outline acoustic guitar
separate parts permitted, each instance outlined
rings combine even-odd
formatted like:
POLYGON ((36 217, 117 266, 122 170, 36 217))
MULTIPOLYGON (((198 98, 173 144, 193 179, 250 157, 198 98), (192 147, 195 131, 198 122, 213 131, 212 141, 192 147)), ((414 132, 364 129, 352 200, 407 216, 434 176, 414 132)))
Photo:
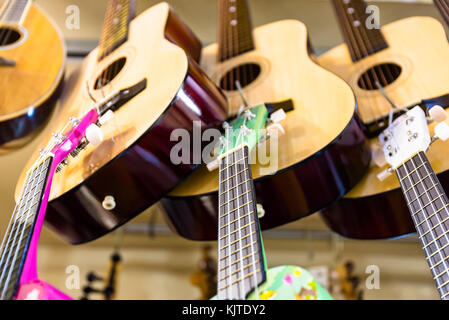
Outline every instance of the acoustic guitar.
POLYGON ((39 279, 36 266, 38 243, 47 208, 48 202, 56 172, 60 166, 70 153, 80 147, 95 141, 97 134, 98 125, 111 118, 107 115, 113 110, 117 110, 121 106, 111 103, 107 105, 98 105, 90 110, 81 118, 73 118, 66 122, 64 128, 49 140, 45 148, 41 151, 40 155, 28 169, 26 173, 25 179, 20 191, 20 197, 13 214, 6 234, 0 248, 0 300, 7 300, 15 299, 20 300, 42 300, 71 299, 71 298, 39 279))
POLYGON ((218 235, 218 252, 217 293, 216 300, 328 300, 333 299, 307 270, 294 266, 285 266, 267 269, 258 219, 260 212, 257 207, 255 190, 250 163, 250 152, 256 145, 261 137, 260 133, 267 121, 268 113, 266 106, 262 104, 253 108, 248 108, 230 124, 219 147, 218 156, 218 174, 220 194, 217 207, 219 212, 218 235))
MULTIPOLYGON (((357 98, 360 117, 365 125, 368 136, 374 137, 386 127, 392 120, 407 110, 403 108, 419 105, 425 110, 430 110, 436 105, 449 106, 449 46, 443 26, 431 17, 413 17, 394 22, 379 29, 373 28, 371 24, 373 17, 363 0, 333 0, 337 15, 346 43, 336 47, 319 57, 318 61, 321 65, 345 79, 352 87, 357 98)), ((377 138, 373 138, 370 143, 375 160, 367 174, 344 198, 322 211, 324 218, 331 229, 345 237, 364 239, 378 239, 394 237, 414 232, 414 225, 402 196, 399 183, 393 176, 381 181, 376 177, 382 170, 382 162, 377 162, 376 157, 380 152, 380 145, 377 138)), ((447 148, 437 142, 427 155, 444 186, 449 187, 449 159, 447 155, 447 148)))
MULTIPOLYGON (((391 174, 395 173, 415 227, 422 245, 431 272, 441 299, 449 300, 449 269, 448 265, 449 251, 449 200, 441 183, 431 165, 425 153, 433 142, 440 140, 444 141, 449 139, 449 126, 444 122, 437 123, 433 129, 433 138, 429 135, 428 120, 424 112, 420 107, 416 106, 394 121, 379 137, 384 155, 389 166, 388 171, 391 174)), ((437 107, 443 115, 446 115, 441 107, 437 107)), ((444 121, 444 117, 440 117, 438 121, 444 121)))
MULTIPOLYGON (((183 129, 192 132, 194 122, 204 130, 220 126, 226 118, 226 99, 219 89, 201 70, 195 61, 200 55, 201 43, 165 2, 156 5, 134 18, 134 1, 110 0, 108 4, 102 36, 99 47, 93 50, 85 59, 82 65, 68 80, 61 98, 61 119, 68 116, 77 117, 94 103, 102 105, 112 104, 125 106, 115 113, 111 112, 112 120, 102 128, 95 142, 98 146, 87 145, 83 153, 76 149, 63 163, 54 178, 46 220, 50 226, 69 242, 80 243, 95 239, 118 227, 159 200, 161 196, 168 192, 199 165, 192 161, 176 165, 170 159, 171 148, 178 143, 170 139, 173 129, 183 129)), ((63 121, 57 120, 55 130, 63 125, 63 121)), ((31 162, 38 157, 38 150, 31 156, 31 162)))
MULTIPOLYGON (((252 166, 258 202, 267 213, 261 221, 262 229, 271 228, 309 215, 338 199, 360 180, 368 167, 370 154, 355 112, 355 99, 349 86, 337 77, 315 64, 309 56, 309 45, 306 27, 299 21, 285 20, 252 29, 250 21, 249 8, 246 0, 219 0, 219 42, 203 49, 201 63, 205 71, 225 92, 230 103, 229 115, 234 116, 242 105, 236 81, 238 81, 249 105, 265 101, 269 110, 285 109, 287 116, 285 122, 286 134, 279 138, 277 165, 270 168, 266 165, 256 164, 252 166)), ((218 181, 217 172, 209 172, 203 165, 163 200, 170 224, 177 233, 184 237, 197 240, 216 240, 217 234, 211 226, 217 226, 218 181)))
POLYGON ((30 0, 7 0, 0 8, 0 142, 0 152, 7 152, 21 147, 33 137, 36 129, 40 128, 50 115, 60 91, 64 71, 66 55, 65 45, 61 35, 55 24, 30 0))

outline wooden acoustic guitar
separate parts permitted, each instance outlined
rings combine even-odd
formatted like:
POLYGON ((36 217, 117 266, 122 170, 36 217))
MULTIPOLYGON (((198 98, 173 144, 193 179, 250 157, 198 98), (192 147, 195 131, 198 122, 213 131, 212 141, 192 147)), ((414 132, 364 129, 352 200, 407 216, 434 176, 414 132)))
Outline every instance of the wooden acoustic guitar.
MULTIPOLYGON (((219 0, 219 42, 203 49, 201 64, 214 81, 225 91, 230 103, 229 115, 236 115, 242 104, 236 81, 240 83, 249 105, 265 101, 269 110, 285 109, 287 117, 285 121, 286 134, 279 138, 277 168, 271 168, 258 164, 252 166, 258 203, 264 207, 266 214, 261 221, 262 229, 271 228, 306 216, 333 202, 344 194, 359 181, 367 169, 370 158, 365 139, 355 113, 355 100, 350 87, 339 78, 318 66, 310 59, 307 31, 302 22, 291 20, 280 21, 252 30, 247 0, 219 0)), ((173 229, 183 237, 199 240, 216 239, 217 235, 212 226, 217 226, 218 180, 216 172, 209 172, 203 165, 162 201, 173 229)))
MULTIPOLYGON (((173 129, 184 129, 191 133, 194 120, 204 129, 220 126, 226 118, 226 99, 219 89, 201 70, 195 61, 199 56, 202 45, 166 3, 155 5, 134 19, 134 1, 110 0, 108 4, 102 38, 99 46, 86 57, 81 67, 68 80, 61 98, 61 119, 68 116, 77 117, 94 103, 105 105, 109 104, 124 105, 118 112, 109 114, 112 118, 102 129, 95 142, 98 146, 87 145, 84 151, 76 150, 63 163, 71 166, 62 166, 55 176, 46 220, 52 228, 71 243, 80 243, 94 239, 118 227, 157 201, 198 166, 192 159, 189 163, 176 165, 170 160, 170 151, 177 142, 170 139, 173 129)), ((39 155, 38 149, 32 156, 30 161, 34 161, 39 155)), ((56 131, 64 122, 56 120, 56 131)))
POLYGON ((7 152, 21 147, 33 137, 31 133, 36 132, 49 117, 60 91, 65 66, 66 52, 65 46, 60 32, 55 25, 37 6, 33 5, 31 0, 7 0, 0 8, 0 146, 0 152, 7 152))
POLYGON ((217 293, 216 300, 328 300, 333 299, 307 270, 294 266, 285 266, 267 269, 263 244, 260 232, 256 199, 256 192, 249 163, 250 152, 256 145, 261 137, 260 133, 265 127, 268 116, 267 107, 263 104, 252 108, 247 108, 230 124, 219 147, 218 156, 218 174, 220 194, 217 207, 219 212, 218 235, 218 250, 217 293))
MULTIPOLYGON (((444 121, 444 117, 440 117, 439 122, 432 129, 434 136, 430 136, 427 117, 420 106, 416 106, 394 121, 379 137, 383 153, 389 166, 388 173, 395 173, 398 182, 420 240, 422 244, 427 262, 431 270, 432 276, 442 300, 449 300, 449 200, 442 185, 425 154, 431 144, 438 140, 444 141, 449 139, 449 126, 444 121)), ((441 106, 441 113, 445 115, 441 106)))
POLYGON ((86 111, 80 118, 73 118, 67 121, 62 130, 49 139, 36 160, 29 167, 19 192, 20 196, 12 216, 6 233, 0 246, 0 300, 71 300, 71 298, 50 285, 39 279, 37 269, 37 253, 40 234, 46 214, 49 197, 56 173, 63 162, 71 153, 87 143, 94 143, 97 138, 96 132, 100 124, 107 118, 111 111, 120 108, 120 104, 114 103, 103 105, 91 105, 91 109, 86 111))
MULTIPOLYGON (((354 90, 358 103, 358 110, 369 136, 374 137, 388 125, 391 111, 392 119, 403 113, 406 107, 419 105, 425 110, 430 110, 436 105, 449 106, 449 46, 443 26, 435 19, 428 17, 413 17, 394 22, 379 29, 371 28, 371 18, 365 2, 360 0, 332 0, 346 43, 334 48, 317 59, 320 64, 345 79, 354 90)), ((374 156, 373 164, 367 174, 344 198, 322 211, 324 218, 331 229, 344 236, 352 238, 369 239, 390 238, 414 232, 414 226, 401 193, 398 182, 393 176, 381 181, 376 176, 383 170, 374 156)), ((443 184, 449 188, 449 160, 446 147, 437 142, 428 154, 429 159, 443 184)), ((380 145, 376 137, 371 142, 373 155, 379 154, 380 145)))

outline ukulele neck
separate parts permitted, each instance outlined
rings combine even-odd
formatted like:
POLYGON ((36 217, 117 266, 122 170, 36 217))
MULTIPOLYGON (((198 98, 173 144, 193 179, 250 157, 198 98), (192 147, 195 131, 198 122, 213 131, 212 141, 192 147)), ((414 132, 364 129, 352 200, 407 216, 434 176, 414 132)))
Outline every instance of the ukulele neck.
POLYGON ((31 5, 32 0, 8 0, 1 9, 0 14, 0 24, 21 25, 26 16, 26 14, 31 5))
POLYGON ((35 228, 45 190, 49 179, 49 175, 53 157, 48 157, 39 164, 33 167, 27 176, 20 200, 16 206, 7 232, 4 238, 1 246, 0 265, 0 300, 10 300, 15 296, 21 277, 26 259, 30 249, 30 245, 33 233, 38 231, 35 228))
POLYGON ((107 8, 99 47, 98 60, 100 61, 113 52, 124 43, 128 40, 129 29, 129 25, 135 14, 135 0, 109 0, 107 8))
POLYGON ((445 0, 434 0, 435 5, 440 12, 446 23, 449 27, 449 1, 445 0))
POLYGON ((218 261, 217 283, 218 287, 218 299, 223 300, 245 299, 250 293, 266 280, 266 268, 263 247, 258 219, 253 180, 248 160, 249 154, 247 146, 235 149, 223 157, 219 163, 219 206, 218 261))
POLYGON ((449 201, 443 189, 424 152, 420 152, 399 167, 396 172, 398 178, 418 234, 423 246, 428 264, 439 292, 442 299, 449 299, 449 237, 448 233, 449 227, 449 201))
POLYGON ((352 59, 355 62, 375 53, 388 48, 388 44, 382 34, 381 30, 372 26, 371 23, 373 18, 367 10, 367 6, 364 0, 333 0, 335 10, 344 38, 352 59))
POLYGON ((218 37, 219 55, 218 59, 222 62, 254 49, 254 45, 252 33, 252 27, 247 0, 219 0, 219 33, 218 37))

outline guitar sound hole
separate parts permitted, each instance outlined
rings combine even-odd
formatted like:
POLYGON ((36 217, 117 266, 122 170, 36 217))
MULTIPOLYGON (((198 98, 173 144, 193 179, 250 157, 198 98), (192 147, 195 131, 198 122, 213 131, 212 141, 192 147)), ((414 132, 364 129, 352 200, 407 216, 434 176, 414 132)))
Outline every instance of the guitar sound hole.
POLYGON ((102 88, 108 84, 118 75, 125 65, 126 63, 126 58, 123 57, 115 61, 111 64, 105 69, 103 71, 100 75, 95 82, 94 90, 95 89, 97 90, 102 88))
POLYGON ((247 64, 241 65, 231 70, 225 74, 223 78, 221 78, 220 83, 220 87, 225 90, 229 91, 233 91, 238 89, 236 85, 236 81, 238 80, 243 88, 247 86, 251 83, 257 79, 261 72, 261 69, 259 65, 254 63, 247 64))
POLYGON ((361 76, 358 81, 358 86, 365 90, 378 90, 376 83, 377 82, 383 87, 387 86, 394 82, 400 75, 402 71, 401 67, 399 65, 392 63, 386 63, 382 64, 376 65, 364 72, 361 76))
POLYGON ((0 46, 6 46, 11 45, 15 43, 20 40, 21 36, 21 34, 15 30, 10 28, 1 27, 0 30, 0 46))

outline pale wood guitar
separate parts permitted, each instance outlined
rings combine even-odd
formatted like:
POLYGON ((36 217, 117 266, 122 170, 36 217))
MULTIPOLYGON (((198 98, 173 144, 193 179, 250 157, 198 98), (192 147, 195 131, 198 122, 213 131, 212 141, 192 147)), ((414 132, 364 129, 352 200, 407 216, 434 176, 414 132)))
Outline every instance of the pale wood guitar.
MULTIPOLYGON (((366 127, 366 133, 373 138, 370 142, 373 153, 378 154, 380 146, 376 136, 388 125, 390 110, 393 119, 404 112, 404 108, 419 105, 424 109, 430 110, 436 105, 449 106, 449 46, 443 26, 435 19, 428 17, 413 17, 394 22, 378 29, 371 27, 370 13, 365 2, 360 0, 332 0, 346 43, 332 49, 318 58, 318 63, 346 80, 353 89, 357 99, 359 114, 366 127)), ((347 237, 376 239, 393 237, 414 232, 414 226, 399 188, 399 182, 393 177, 389 177, 382 181, 376 177, 383 169, 374 161, 366 176, 340 201, 323 211, 324 217, 333 230, 347 237)), ((449 187, 449 160, 446 147, 437 142, 427 155, 442 183, 449 187)))
MULTIPOLYGON (((252 166, 259 202, 268 214, 261 220, 262 229, 273 227, 311 214, 339 198, 351 188, 365 174, 370 156, 355 113, 355 100, 350 88, 344 81, 315 64, 309 56, 310 47, 306 28, 303 23, 293 20, 280 21, 252 29, 247 0, 219 0, 219 31, 218 42, 202 49, 201 65, 209 76, 225 91, 230 104, 229 115, 236 115, 242 104, 236 81, 240 84, 249 105, 264 101, 270 110, 281 108, 286 109, 285 134, 279 138, 277 166, 271 168, 258 164, 252 166)), ((217 203, 218 177, 217 172, 210 172, 203 166, 171 193, 163 202, 174 229, 186 238, 201 239, 211 239, 217 236, 210 224, 217 224, 217 208, 209 203, 217 203)))
POLYGON ((0 152, 6 152, 17 149, 29 141, 48 118, 52 111, 59 93, 60 85, 63 78, 66 56, 65 45, 60 32, 56 26, 46 14, 29 0, 7 0, 0 8, 0 146, 0 152))

